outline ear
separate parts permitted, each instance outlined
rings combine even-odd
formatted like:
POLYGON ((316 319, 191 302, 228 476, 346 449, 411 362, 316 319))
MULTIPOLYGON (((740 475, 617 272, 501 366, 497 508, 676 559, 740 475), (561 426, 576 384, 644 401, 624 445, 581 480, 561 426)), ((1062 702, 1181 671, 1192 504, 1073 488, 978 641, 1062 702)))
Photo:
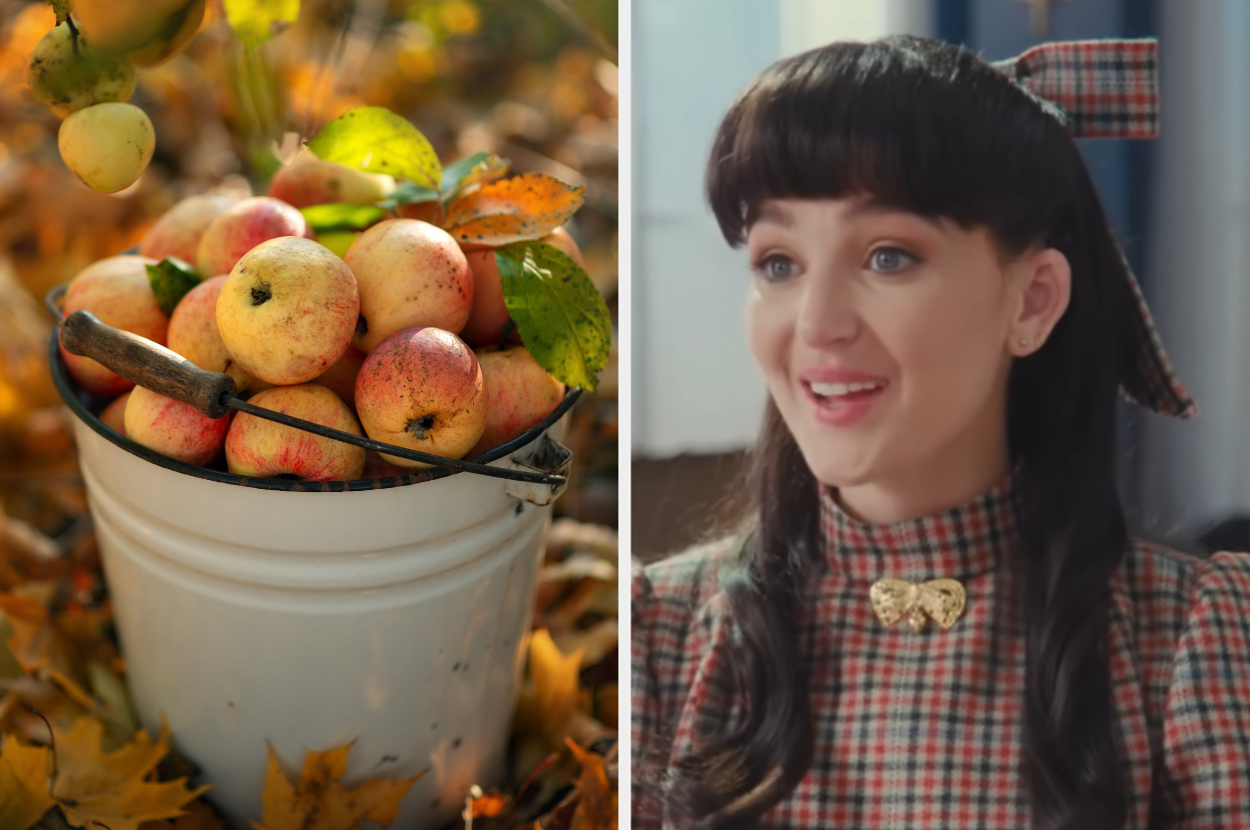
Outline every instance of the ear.
POLYGON ((1025 255, 1014 265, 1017 296, 1017 310, 1009 331, 1010 340, 1007 346, 1009 353, 1019 357, 1027 356, 1040 349, 1067 308, 1071 294, 1071 269, 1066 256, 1053 247, 1033 251, 1025 255))

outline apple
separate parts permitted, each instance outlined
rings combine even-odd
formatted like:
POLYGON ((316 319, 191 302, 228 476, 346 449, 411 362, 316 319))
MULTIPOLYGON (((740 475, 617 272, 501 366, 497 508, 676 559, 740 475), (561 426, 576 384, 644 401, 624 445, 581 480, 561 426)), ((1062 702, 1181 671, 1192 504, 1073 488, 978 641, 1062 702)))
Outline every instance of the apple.
POLYGON ((299 210, 279 200, 268 197, 252 197, 238 201, 219 214, 204 231, 197 250, 196 262, 200 274, 206 278, 230 272, 242 257, 262 242, 279 237, 306 237, 312 232, 299 210))
POLYGON ((124 426, 126 436, 143 446, 180 461, 195 465, 204 465, 216 458, 223 448, 230 425, 230 417, 211 419, 189 404, 160 395, 137 385, 131 393, 124 412, 124 426))
POLYGON ((349 346, 342 356, 323 373, 312 381, 318 384, 325 386, 335 392, 350 408, 355 409, 355 386, 359 371, 365 359, 366 355, 353 346, 349 346))
POLYGON ((381 454, 372 450, 366 450, 366 458, 362 478, 369 479, 375 479, 404 476, 412 474, 414 470, 393 465, 381 454))
POLYGON ((545 371, 534 359, 524 346, 517 345, 502 349, 495 347, 484 347, 474 350, 482 370, 487 399, 487 416, 485 429, 477 443, 466 455, 474 456, 514 438, 537 424, 555 409, 564 396, 564 385, 545 371))
MULTIPOLYGON (((364 430, 372 439, 447 458, 461 458, 476 444, 486 426, 487 404, 481 368, 472 350, 454 333, 433 327, 414 327, 400 330, 381 342, 366 358, 358 375, 355 393, 356 407, 364 430)), ((423 463, 383 454, 385 460, 402 467, 429 467, 423 463)))
POLYGON ((134 67, 129 62, 96 52, 83 39, 72 36, 68 23, 62 23, 49 31, 31 51, 28 67, 28 82, 33 97, 62 119, 87 106, 107 101, 125 102, 132 96, 136 81, 134 67))
POLYGON ((124 420, 124 411, 132 392, 126 392, 112 401, 100 412, 99 419, 103 423, 122 435, 126 435, 124 420))
POLYGON ((249 373, 232 359, 218 330, 216 314, 217 300, 229 275, 222 274, 202 282, 186 294, 178 304, 170 318, 167 340, 169 348, 202 369, 227 374, 234 379, 239 397, 246 397, 247 393, 258 391, 269 386, 249 373))
POLYGON ((128 103, 102 102, 80 109, 65 117, 58 132, 58 149, 65 164, 80 180, 99 193, 115 193, 132 185, 146 169, 155 149, 155 132, 149 117, 142 109, 128 103))
POLYGON ((191 265, 197 263, 199 242, 205 231, 215 218, 237 200, 221 194, 200 194, 185 198, 167 211, 150 227, 140 243, 138 254, 160 260, 168 256, 176 257, 191 265))
POLYGON ((139 67, 150 67, 167 60, 183 48, 194 36, 204 17, 206 0, 72 0, 72 9, 74 17, 85 38, 98 50, 112 54, 123 55, 139 67))
POLYGON ((362 352, 369 353, 384 339, 396 331, 416 326, 433 326, 456 334, 468 318, 473 298, 473 281, 465 256, 449 233, 434 225, 414 219, 390 219, 381 222, 364 231, 343 258, 355 275, 360 287, 360 320, 353 342, 362 352))
MULTIPOLYGON (((224 442, 229 472, 236 474, 266 477, 289 475, 312 481, 351 480, 362 477, 365 463, 365 449, 245 413, 238 413, 224 442)), ((256 394, 249 402, 256 406, 357 435, 363 435, 359 422, 337 395, 326 387, 311 383, 275 387, 256 394)))
POLYGON ((262 242, 242 257, 224 281, 217 299, 215 313, 219 333, 229 355, 245 371, 268 384, 293 385, 313 380, 340 359, 350 344, 359 314, 359 299, 356 279, 344 261, 320 244, 302 237, 286 236, 262 242))
MULTIPOLYGON (((472 308, 469 317, 460 333, 461 337, 472 346, 502 345, 511 318, 504 301, 501 279, 496 263, 494 249, 479 249, 467 249, 465 254, 473 276, 474 286, 472 308)), ((558 228, 538 241, 556 246, 585 270, 585 262, 578 247, 570 235, 562 228, 558 228)), ((519 339, 513 331, 513 339, 519 339)))
POLYGON ((395 186, 394 178, 384 174, 372 174, 319 158, 306 147, 302 147, 292 160, 278 169, 270 182, 268 195, 298 208, 314 205, 345 202, 349 203, 368 204, 382 200, 395 186))
MULTIPOLYGON (((90 265, 73 278, 66 292, 63 307, 65 315, 86 309, 107 325, 137 334, 161 345, 166 343, 168 319, 159 306, 153 293, 145 265, 157 263, 146 257, 131 255, 120 255, 100 260, 90 265)), ((133 388, 134 384, 114 373, 93 359, 69 353, 62 347, 61 352, 72 377, 87 391, 106 397, 114 397, 133 388)))

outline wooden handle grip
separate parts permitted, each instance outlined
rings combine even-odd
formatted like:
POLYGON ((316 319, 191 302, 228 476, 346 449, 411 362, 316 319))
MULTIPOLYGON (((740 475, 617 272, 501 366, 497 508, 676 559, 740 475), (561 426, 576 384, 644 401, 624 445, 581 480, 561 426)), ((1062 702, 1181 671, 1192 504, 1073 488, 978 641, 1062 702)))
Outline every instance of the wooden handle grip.
POLYGON ((69 352, 94 359, 119 375, 151 391, 189 404, 210 418, 224 417, 230 409, 221 400, 223 393, 236 394, 236 383, 229 375, 204 370, 167 348, 137 335, 108 326, 88 311, 80 310, 67 316, 60 329, 59 342, 69 352))

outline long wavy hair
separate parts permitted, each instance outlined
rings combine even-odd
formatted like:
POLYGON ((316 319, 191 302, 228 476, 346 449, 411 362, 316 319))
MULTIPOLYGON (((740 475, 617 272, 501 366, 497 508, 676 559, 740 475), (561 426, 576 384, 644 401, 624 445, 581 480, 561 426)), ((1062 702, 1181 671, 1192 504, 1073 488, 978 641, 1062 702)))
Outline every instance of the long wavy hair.
MULTIPOLYGON (((765 199, 873 196, 901 209, 988 230, 1001 256, 1009 259, 1039 245, 1063 252, 1072 267, 1071 303, 1042 348, 1011 366, 1006 414, 1009 450, 1018 479, 1023 525, 1018 562, 1026 653, 1022 759, 1033 830, 1114 829, 1126 823, 1127 789, 1113 733, 1113 703, 1106 641, 1109 576, 1129 547, 1117 485, 1117 388, 1133 356, 1128 332, 1134 308, 1122 256, 1077 146, 1055 113, 965 49, 921 38, 899 37, 872 43, 837 43, 780 61, 757 77, 729 109, 716 135, 707 168, 707 196, 727 242, 740 247, 765 199)), ((668 770, 662 793, 667 820, 703 830, 749 827, 794 789, 811 764, 813 731, 799 639, 805 578, 821 554, 817 483, 776 407, 770 401, 750 472, 753 520, 736 565, 722 581, 737 633, 729 663, 745 715, 668 770)))

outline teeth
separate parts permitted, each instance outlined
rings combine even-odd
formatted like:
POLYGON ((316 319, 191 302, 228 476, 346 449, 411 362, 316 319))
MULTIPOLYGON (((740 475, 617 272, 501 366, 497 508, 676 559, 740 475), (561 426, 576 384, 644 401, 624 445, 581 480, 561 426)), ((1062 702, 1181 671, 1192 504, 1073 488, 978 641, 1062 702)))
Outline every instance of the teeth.
POLYGON ((851 383, 847 384, 837 383, 821 383, 811 382, 810 386, 813 392, 821 397, 838 396, 863 391, 879 389, 883 387, 884 383, 851 383))

